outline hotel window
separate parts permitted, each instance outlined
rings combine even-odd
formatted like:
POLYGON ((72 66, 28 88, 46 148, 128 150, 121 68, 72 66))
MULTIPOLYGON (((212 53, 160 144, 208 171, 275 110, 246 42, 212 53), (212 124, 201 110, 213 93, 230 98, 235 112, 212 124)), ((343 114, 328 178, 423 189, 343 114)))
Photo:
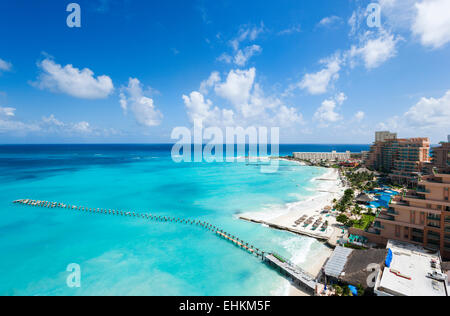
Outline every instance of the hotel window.
POLYGON ((409 239, 409 228, 408 227, 404 227, 404 237, 405 239, 409 239))
POLYGON ((395 236, 398 238, 400 238, 401 232, 401 227, 397 225, 396 224, 395 231, 395 236))

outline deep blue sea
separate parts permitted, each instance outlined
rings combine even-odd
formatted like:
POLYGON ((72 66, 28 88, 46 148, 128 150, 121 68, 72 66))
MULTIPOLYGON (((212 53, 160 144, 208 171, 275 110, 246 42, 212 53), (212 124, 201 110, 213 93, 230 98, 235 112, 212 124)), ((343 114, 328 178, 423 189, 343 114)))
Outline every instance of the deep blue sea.
MULTIPOLYGON (((240 249, 199 228, 175 224, 148 222, 142 219, 94 215, 64 210, 27 207, 11 204, 13 200, 25 198, 56 201, 95 208, 116 209, 203 220, 210 222, 266 251, 275 251, 289 258, 296 256, 299 266, 306 266, 324 246, 315 240, 241 221, 237 217, 240 213, 260 210, 274 205, 278 206, 312 196, 314 185, 313 178, 323 175, 327 171, 320 168, 302 166, 289 162, 281 162, 277 173, 261 173, 259 165, 242 163, 174 163, 170 156, 171 145, 0 145, 0 273, 0 295, 280 295, 286 281, 274 271, 240 249), (69 274, 66 269, 71 262, 81 266, 81 288, 69 288, 65 282, 69 274)), ((280 145, 280 155, 286 155, 296 151, 354 151, 368 150, 368 145, 280 145)))

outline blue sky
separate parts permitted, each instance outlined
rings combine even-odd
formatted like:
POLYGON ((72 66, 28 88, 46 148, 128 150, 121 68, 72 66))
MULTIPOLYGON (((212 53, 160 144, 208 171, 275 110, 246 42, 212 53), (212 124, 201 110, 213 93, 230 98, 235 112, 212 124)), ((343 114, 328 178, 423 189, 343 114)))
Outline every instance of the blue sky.
POLYGON ((96 0, 76 1, 81 7, 81 28, 70 28, 66 25, 68 0, 6 0, 0 2, 0 143, 135 143, 172 142, 170 135, 175 126, 191 127, 195 120, 202 120, 204 126, 280 126, 282 143, 372 143, 374 131, 389 129, 404 137, 427 136, 435 143, 444 140, 450 131, 450 2, 446 0, 379 0, 381 15, 381 27, 368 27, 366 9, 370 2, 361 0, 269 1, 187 1, 96 0))

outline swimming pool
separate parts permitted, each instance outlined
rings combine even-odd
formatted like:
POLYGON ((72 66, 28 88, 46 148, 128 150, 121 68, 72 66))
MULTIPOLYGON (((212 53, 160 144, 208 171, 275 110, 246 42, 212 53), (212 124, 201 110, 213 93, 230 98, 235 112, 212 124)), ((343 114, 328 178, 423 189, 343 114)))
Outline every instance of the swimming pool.
POLYGON ((371 202, 369 206, 371 208, 375 208, 375 209, 380 207, 383 208, 389 208, 389 204, 393 196, 395 196, 399 194, 398 192, 393 191, 389 189, 385 189, 381 190, 375 190, 367 192, 367 193, 371 194, 375 194, 376 201, 371 202))

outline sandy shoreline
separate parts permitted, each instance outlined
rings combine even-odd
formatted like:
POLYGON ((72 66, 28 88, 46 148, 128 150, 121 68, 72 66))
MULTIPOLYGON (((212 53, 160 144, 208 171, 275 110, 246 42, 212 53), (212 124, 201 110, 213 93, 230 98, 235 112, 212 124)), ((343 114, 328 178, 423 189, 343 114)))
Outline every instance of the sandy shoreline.
MULTIPOLYGON (((341 198, 346 188, 341 181, 338 170, 334 169, 329 169, 323 176, 310 180, 316 183, 314 190, 316 194, 300 201, 291 203, 279 208, 274 208, 257 212, 241 214, 241 219, 270 226, 271 227, 314 238, 324 241, 331 239, 335 233, 336 218, 333 213, 325 214, 321 214, 325 207, 333 205, 333 200, 341 198), (312 224, 304 227, 307 223, 298 225, 295 222, 303 217, 312 220, 313 222, 328 223, 328 228, 323 232, 320 225, 318 229, 314 229, 312 224)), ((306 271, 315 276, 319 274, 320 270, 333 251, 330 248, 326 248, 315 256, 313 261, 308 260, 308 264, 303 266, 306 271)), ((308 294, 290 284, 289 284, 282 295, 295 296, 308 296, 308 294)))
POLYGON ((287 204, 278 208, 273 208, 257 212, 245 213, 240 215, 240 219, 268 225, 275 228, 283 229, 300 234, 323 240, 328 240, 332 235, 334 230, 335 218, 332 214, 321 214, 325 207, 333 205, 333 200, 341 198, 346 188, 342 183, 339 177, 339 172, 335 169, 329 169, 326 174, 310 181, 316 182, 315 195, 311 196, 304 200, 287 204), (319 229, 312 229, 312 224, 304 228, 306 220, 299 225, 294 223, 302 217, 313 220, 313 222, 321 222, 319 229), (324 228, 325 221, 329 224, 327 229, 322 231, 320 228, 324 228))
MULTIPOLYGON (((309 264, 305 269, 307 272, 315 276, 317 276, 325 263, 331 255, 333 251, 330 247, 319 254, 319 255, 314 257, 314 261, 309 264)), ((287 291, 285 294, 288 296, 310 296, 310 294, 306 292, 291 284, 289 284, 287 291)))

